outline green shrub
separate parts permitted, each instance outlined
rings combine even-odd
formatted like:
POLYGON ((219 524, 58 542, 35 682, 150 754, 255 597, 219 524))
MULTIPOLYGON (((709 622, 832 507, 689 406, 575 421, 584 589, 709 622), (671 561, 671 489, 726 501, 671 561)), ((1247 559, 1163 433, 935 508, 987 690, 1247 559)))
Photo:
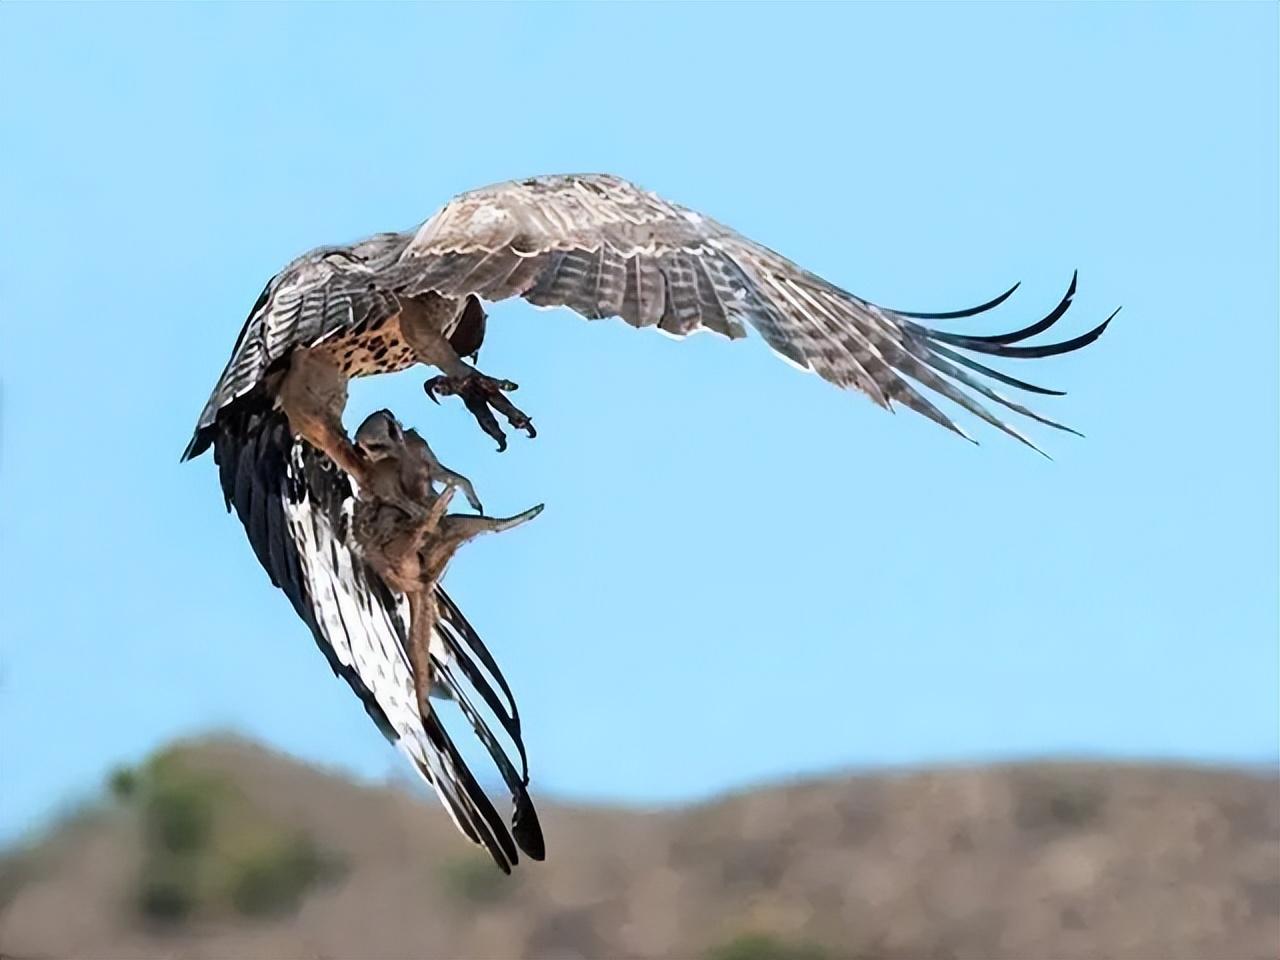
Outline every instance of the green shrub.
POLYGON ((306 892, 318 883, 338 872, 338 864, 331 858, 323 857, 312 842, 304 834, 288 837, 277 837, 233 861, 229 871, 229 899, 234 908, 243 915, 252 916, 270 915, 296 910, 306 892))
POLYGON ((706 954, 707 960, 827 960, 829 954, 820 946, 809 943, 790 943, 766 934, 743 934, 726 943, 713 948, 706 954))
POLYGON ((192 768, 180 754, 169 750, 147 762, 128 789, 137 798, 145 848, 136 893, 138 910, 151 921, 177 924, 194 916, 217 917, 235 913, 245 916, 265 916, 295 910, 312 886, 340 872, 340 862, 323 854, 307 836, 251 802, 233 781, 224 776, 192 768))
POLYGON ((151 784, 144 808, 144 825, 149 841, 173 854, 193 853, 207 846, 213 828, 214 812, 214 799, 205 789, 207 785, 197 781, 172 780, 151 784))
POLYGON ((112 796, 118 800, 126 801, 132 798, 137 791, 139 780, 137 773, 129 767, 123 766, 115 768, 109 775, 107 783, 108 789, 112 796))

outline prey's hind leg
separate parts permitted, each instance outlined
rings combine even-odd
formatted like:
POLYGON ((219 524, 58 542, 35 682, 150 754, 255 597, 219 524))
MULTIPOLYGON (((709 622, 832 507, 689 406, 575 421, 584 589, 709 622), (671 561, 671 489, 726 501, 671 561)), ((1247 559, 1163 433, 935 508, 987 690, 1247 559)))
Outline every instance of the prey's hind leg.
POLYGON ((310 350, 302 350, 295 353, 278 391, 279 401, 294 434, 304 439, 327 456, 362 488, 370 488, 371 482, 368 463, 350 441, 342 424, 342 416, 347 400, 347 377, 333 358, 310 350))
POLYGON ((459 515, 451 515, 444 517, 440 524, 441 538, 455 540, 459 545, 482 534, 510 530, 531 520, 540 514, 544 508, 544 504, 539 504, 521 513, 507 518, 497 518, 485 516, 459 515))
POLYGON ((544 508, 540 504, 515 516, 506 518, 465 515, 446 515, 439 523, 434 536, 427 537, 419 554, 420 568, 425 582, 434 582, 440 578, 452 557, 463 544, 485 533, 498 532, 512 529, 536 517, 544 508))

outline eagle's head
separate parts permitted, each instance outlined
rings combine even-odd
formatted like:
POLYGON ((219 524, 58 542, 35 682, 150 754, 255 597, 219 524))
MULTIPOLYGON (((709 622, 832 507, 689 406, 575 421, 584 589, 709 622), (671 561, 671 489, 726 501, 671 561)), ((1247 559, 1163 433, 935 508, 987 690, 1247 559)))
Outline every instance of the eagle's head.
POLYGON ((356 431, 354 439, 355 445, 368 460, 374 462, 398 456, 404 445, 404 432, 402 427, 390 411, 383 409, 370 414, 360 425, 356 431))

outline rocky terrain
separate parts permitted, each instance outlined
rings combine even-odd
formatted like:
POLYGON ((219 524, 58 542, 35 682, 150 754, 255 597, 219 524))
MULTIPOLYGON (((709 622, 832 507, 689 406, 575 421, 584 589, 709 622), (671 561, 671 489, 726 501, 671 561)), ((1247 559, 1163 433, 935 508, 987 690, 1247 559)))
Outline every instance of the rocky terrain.
POLYGON ((922 958, 1122 958, 1128 960, 1275 958, 1280 954, 1280 782, 1260 773, 1133 765, 1039 763, 873 776, 846 776, 758 789, 689 808, 646 812, 541 803, 550 854, 546 864, 523 864, 507 879, 459 838, 435 802, 399 789, 362 787, 239 740, 212 739, 176 745, 137 770, 115 772, 103 802, 0 860, 0 955, 19 958, 615 958, 626 957, 728 960, 899 960, 922 958))

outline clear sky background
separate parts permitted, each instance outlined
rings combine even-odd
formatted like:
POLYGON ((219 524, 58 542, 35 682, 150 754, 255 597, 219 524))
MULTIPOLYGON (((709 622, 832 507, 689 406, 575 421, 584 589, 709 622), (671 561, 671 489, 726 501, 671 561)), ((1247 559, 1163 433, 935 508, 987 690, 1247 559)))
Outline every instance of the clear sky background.
POLYGON ((977 424, 975 448, 906 411, 893 416, 779 362, 762 343, 666 337, 513 303, 495 308, 481 367, 514 380, 541 433, 499 457, 457 402, 436 409, 421 394, 422 370, 358 384, 349 422, 385 404, 425 431, 446 463, 472 476, 492 511, 549 504, 535 524, 467 548, 446 581, 501 661, 520 699, 538 794, 639 802, 679 801, 766 779, 845 768, 1066 755, 1255 763, 1277 761, 1277 7, 1263 4, 581 6, 7 5, 0 9, 0 305, 3 448, 1 459, 0 837, 11 837, 97 787, 105 770, 183 734, 230 727, 312 760, 376 779, 403 768, 253 558, 238 522, 224 513, 211 459, 178 465, 192 425, 264 280, 303 249, 417 223, 457 191, 513 176, 579 170, 612 170, 721 219, 872 301, 918 311, 965 307, 1024 281, 996 319, 955 321, 961 331, 1009 330, 1052 308, 1078 266, 1081 294, 1063 326, 1078 333, 1125 305, 1107 336, 1083 353, 1010 368, 1071 393, 1040 406, 1086 432, 1086 440, 1035 428, 1054 463, 977 424))

